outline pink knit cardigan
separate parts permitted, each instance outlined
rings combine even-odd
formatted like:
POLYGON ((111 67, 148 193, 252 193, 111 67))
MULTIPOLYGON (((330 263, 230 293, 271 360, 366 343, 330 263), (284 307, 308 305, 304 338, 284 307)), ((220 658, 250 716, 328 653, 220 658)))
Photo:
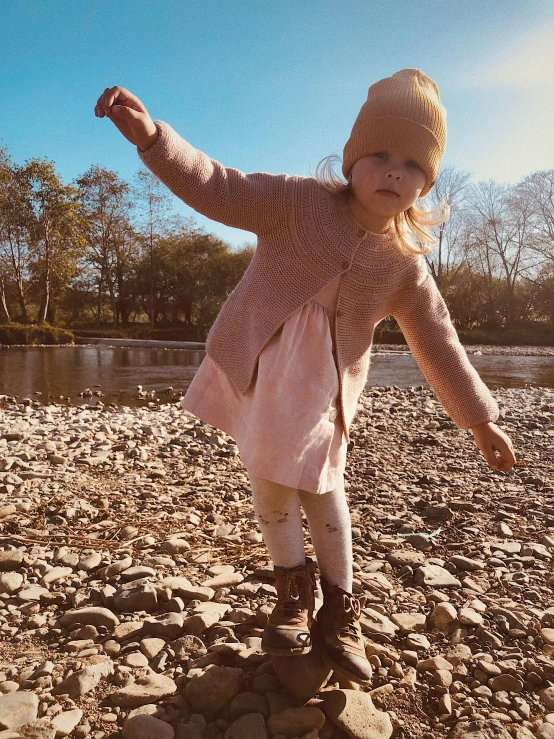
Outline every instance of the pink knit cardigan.
POLYGON ((353 217, 344 197, 325 190, 315 178, 258 172, 249 174, 223 166, 189 144, 166 123, 157 120, 158 138, 146 151, 137 150, 142 161, 173 193, 197 211, 214 220, 258 235, 256 252, 242 278, 227 299, 207 336, 206 351, 244 395, 253 380, 258 357, 267 342, 289 316, 341 273, 342 277, 335 316, 335 336, 340 382, 342 419, 347 440, 359 397, 367 380, 375 326, 388 315, 394 315, 419 366, 448 414, 462 430, 498 418, 499 409, 490 392, 469 361, 450 319, 448 310, 422 255, 402 253, 391 230, 379 235, 364 230, 353 217))

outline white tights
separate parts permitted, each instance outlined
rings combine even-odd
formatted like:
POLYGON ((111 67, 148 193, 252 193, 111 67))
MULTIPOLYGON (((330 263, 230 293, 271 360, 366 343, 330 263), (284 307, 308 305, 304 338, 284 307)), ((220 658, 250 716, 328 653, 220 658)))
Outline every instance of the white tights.
POLYGON ((331 585, 338 586, 350 593, 352 589, 352 538, 350 514, 344 490, 344 477, 334 490, 323 494, 317 494, 285 486, 256 476, 248 472, 252 490, 254 510, 267 548, 275 566, 290 568, 305 563, 305 556, 300 505, 304 508, 320 572, 331 585))

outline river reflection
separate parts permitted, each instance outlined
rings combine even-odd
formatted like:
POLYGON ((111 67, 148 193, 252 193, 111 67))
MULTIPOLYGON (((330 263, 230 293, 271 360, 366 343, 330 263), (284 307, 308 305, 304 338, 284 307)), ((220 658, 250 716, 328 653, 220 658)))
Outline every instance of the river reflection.
MULTIPOLYGON (((188 350, 128 347, 82 346, 63 347, 22 347, 0 348, 0 393, 37 399, 43 402, 60 402, 60 396, 71 399, 71 404, 94 403, 96 398, 83 398, 78 395, 87 388, 101 390, 104 395, 102 402, 138 406, 145 405, 152 398, 137 399, 137 385, 141 385, 146 391, 155 391, 160 403, 170 400, 172 396, 162 392, 171 386, 175 392, 184 392, 205 355, 204 350, 188 350)), ((538 356, 470 355, 467 356, 488 387, 523 387, 528 384, 534 386, 554 387, 554 357, 538 356)), ((385 386, 394 384, 400 387, 427 383, 412 354, 373 354, 367 386, 385 386)))

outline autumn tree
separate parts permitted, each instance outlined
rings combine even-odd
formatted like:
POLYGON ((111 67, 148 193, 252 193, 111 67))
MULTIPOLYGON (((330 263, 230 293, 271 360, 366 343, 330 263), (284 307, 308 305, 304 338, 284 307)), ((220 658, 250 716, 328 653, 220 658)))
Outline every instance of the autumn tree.
POLYGON ((88 224, 84 235, 87 242, 86 262, 95 275, 96 291, 96 313, 95 322, 97 326, 101 324, 106 296, 110 303, 114 325, 119 325, 120 320, 126 323, 131 309, 132 299, 129 288, 129 281, 139 249, 138 238, 131 224, 131 216, 133 205, 130 195, 130 186, 114 173, 94 165, 81 177, 76 181, 81 191, 81 197, 88 224))

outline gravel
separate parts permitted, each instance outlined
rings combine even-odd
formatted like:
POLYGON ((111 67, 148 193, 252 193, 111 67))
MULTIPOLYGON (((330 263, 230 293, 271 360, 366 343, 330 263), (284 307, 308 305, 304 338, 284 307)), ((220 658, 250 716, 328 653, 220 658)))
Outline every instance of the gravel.
MULTIPOLYGON (((427 387, 365 390, 352 431, 345 485, 352 513, 356 592, 367 597, 361 623, 374 673, 371 687, 360 690, 329 672, 317 651, 291 660, 267 657, 260 648, 261 634, 275 600, 272 569, 254 518, 247 476, 232 438, 183 411, 178 402, 142 407, 40 405, 36 401, 5 398, 0 407, 0 738, 49 736, 102 737, 162 736, 190 739, 276 736, 329 739, 400 736, 409 739, 499 737, 553 739, 554 730, 554 389, 494 389, 502 413, 498 424, 513 440, 518 462, 507 474, 490 470, 469 433, 456 428, 427 387)), ((314 552, 305 526, 307 553, 314 552)))

